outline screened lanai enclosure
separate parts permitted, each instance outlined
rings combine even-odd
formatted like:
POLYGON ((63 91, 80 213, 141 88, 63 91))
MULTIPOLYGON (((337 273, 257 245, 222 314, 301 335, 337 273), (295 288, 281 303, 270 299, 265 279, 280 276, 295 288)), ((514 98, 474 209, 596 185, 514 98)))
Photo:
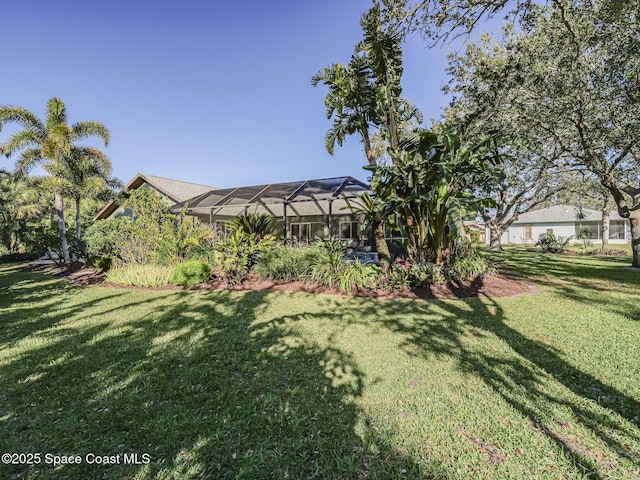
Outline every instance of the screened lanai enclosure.
POLYGON ((368 185, 350 176, 340 177, 212 190, 186 201, 174 205, 173 211, 178 212, 186 208, 187 215, 196 217, 222 234, 226 233, 226 222, 239 215, 252 213, 267 214, 275 217, 275 233, 292 241, 305 242, 317 237, 325 238, 333 236, 352 242, 357 242, 360 236, 360 227, 362 223, 362 216, 351 211, 349 207, 359 204, 355 200, 357 194, 368 191, 368 185))

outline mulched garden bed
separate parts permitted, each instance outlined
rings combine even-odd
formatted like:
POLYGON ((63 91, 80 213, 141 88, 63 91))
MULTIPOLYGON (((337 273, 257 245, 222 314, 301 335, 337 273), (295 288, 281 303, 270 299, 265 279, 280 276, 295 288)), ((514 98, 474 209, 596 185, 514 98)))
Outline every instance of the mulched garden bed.
MULTIPOLYGON (((463 282, 420 288, 412 290, 406 288, 390 290, 375 290, 361 291, 351 294, 360 297, 393 299, 397 298, 430 299, 450 299, 471 298, 484 296, 494 298, 511 297, 534 292, 534 288, 520 278, 499 274, 492 275, 463 282)), ((198 285, 194 290, 222 290, 255 291, 271 290, 278 291, 298 291, 314 293, 349 295, 334 289, 298 282, 266 280, 256 276, 252 276, 240 285, 228 287, 224 281, 217 277, 205 284, 198 285)), ((49 265, 29 265, 25 270, 45 270, 53 272, 56 276, 63 276, 80 285, 95 285, 114 288, 143 288, 141 287, 126 287, 106 282, 104 273, 79 265, 72 265, 67 268, 49 265)), ((174 285, 168 285, 153 290, 182 290, 182 288, 174 285)))

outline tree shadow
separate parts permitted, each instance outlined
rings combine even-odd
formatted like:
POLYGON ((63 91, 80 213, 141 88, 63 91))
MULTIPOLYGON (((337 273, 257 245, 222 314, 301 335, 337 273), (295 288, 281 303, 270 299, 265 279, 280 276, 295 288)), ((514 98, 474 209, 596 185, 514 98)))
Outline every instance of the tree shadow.
POLYGON ((574 463, 591 478, 611 478, 610 474, 617 462, 601 458, 573 437, 565 420, 557 416, 559 412, 568 410, 579 427, 589 432, 620 457, 638 467, 640 455, 629 443, 640 444, 640 401, 615 388, 604 379, 597 378, 564 359, 561 352, 551 346, 529 338, 512 326, 500 303, 489 297, 468 300, 419 302, 401 304, 389 303, 377 313, 385 319, 378 324, 405 337, 402 347, 408 354, 428 358, 433 355, 453 358, 461 371, 479 378, 497 394, 529 421, 531 431, 545 436, 555 442, 574 463), (510 353, 485 351, 468 341, 470 336, 494 336, 508 346, 510 353), (407 315, 423 316, 424 321, 409 324, 403 319, 407 315), (442 310, 445 314, 434 317, 434 307, 442 310))
MULTIPOLYGON (((436 465, 428 471, 371 431, 355 400, 361 395, 364 375, 351 355, 334 348, 324 348, 295 333, 294 319, 283 317, 266 319, 262 314, 271 294, 267 292, 238 293, 234 292, 162 292, 132 306, 127 296, 118 299, 129 314, 115 320, 81 319, 76 311, 73 321, 45 331, 23 330, 24 341, 40 334, 42 343, 15 353, 1 362, 0 446, 3 452, 39 452, 60 455, 81 455, 81 465, 12 465, 2 467, 7 478, 252 478, 415 478, 419 476, 445 476, 436 465), (123 455, 116 464, 88 464, 84 455, 114 455, 149 454, 149 464, 125 464, 123 455)), ((110 300, 95 299, 94 311, 106 311, 110 300)), ((23 305, 22 318, 43 315, 36 305, 31 312, 23 305)))

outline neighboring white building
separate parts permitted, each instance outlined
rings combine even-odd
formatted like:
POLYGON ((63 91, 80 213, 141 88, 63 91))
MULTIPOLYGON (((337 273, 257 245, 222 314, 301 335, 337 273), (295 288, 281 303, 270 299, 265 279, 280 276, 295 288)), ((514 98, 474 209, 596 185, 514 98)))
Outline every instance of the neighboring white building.
MULTIPOLYGON (((558 205, 533 211, 520 215, 517 221, 512 224, 502 236, 501 243, 524 244, 534 244, 545 235, 551 233, 556 236, 577 238, 581 230, 588 229, 590 240, 594 243, 601 243, 603 230, 602 225, 602 212, 589 209, 583 209, 584 219, 578 221, 577 216, 578 211, 576 207, 565 205, 558 205)), ((610 216, 610 223, 608 235, 610 244, 622 244, 630 242, 631 237, 629 221, 620 217, 617 211, 611 211, 610 216)), ((489 238, 488 228, 485 237, 489 238)))

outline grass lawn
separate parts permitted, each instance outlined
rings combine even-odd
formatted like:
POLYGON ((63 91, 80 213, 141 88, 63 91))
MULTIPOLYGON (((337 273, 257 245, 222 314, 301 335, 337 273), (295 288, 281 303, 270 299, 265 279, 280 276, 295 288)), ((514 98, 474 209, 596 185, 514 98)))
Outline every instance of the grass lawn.
POLYGON ((27 465, 0 465, 0 478, 268 479, 303 478, 351 479, 640 478, 640 272, 625 269, 629 259, 545 255, 512 249, 494 256, 504 269, 528 277, 539 293, 515 298, 440 301, 378 300, 284 292, 174 292, 78 287, 46 274, 21 272, 16 265, 0 266, 0 451, 42 455, 27 465), (81 457, 79 465, 54 464, 52 455, 81 457))

